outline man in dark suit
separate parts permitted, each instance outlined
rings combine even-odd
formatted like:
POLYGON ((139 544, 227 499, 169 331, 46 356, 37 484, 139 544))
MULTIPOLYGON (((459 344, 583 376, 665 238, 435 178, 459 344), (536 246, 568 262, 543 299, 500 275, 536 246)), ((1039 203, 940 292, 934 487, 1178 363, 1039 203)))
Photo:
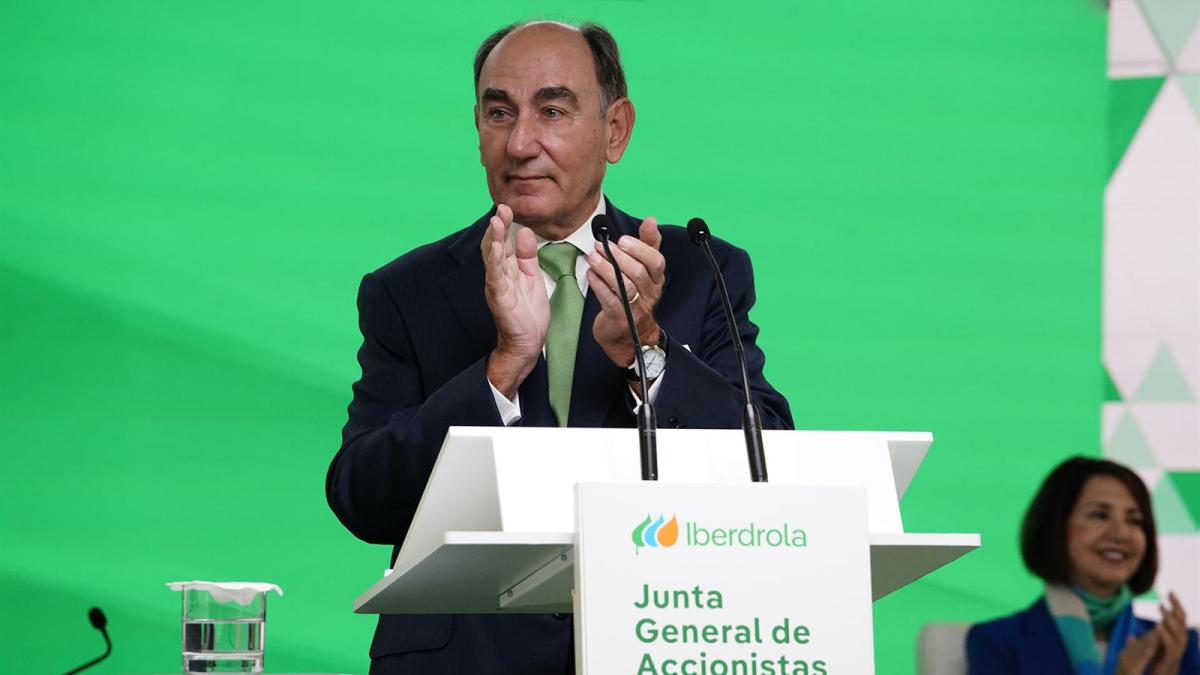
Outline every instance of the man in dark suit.
MULTIPOLYGON (((737 428, 741 421, 738 364, 707 263, 679 228, 635 219, 617 210, 600 192, 606 165, 621 159, 635 122, 615 43, 602 27, 536 22, 503 28, 483 42, 476 57, 476 126, 490 194, 497 206, 468 228, 413 251, 364 277, 359 293, 362 376, 356 384, 341 447, 327 474, 327 495, 331 508, 350 531, 367 542, 393 545, 393 562, 407 531, 447 429, 455 425, 635 427, 634 407, 645 394, 653 401, 661 424, 671 427, 737 428), (630 370, 635 359, 612 268, 591 239, 589 220, 602 211, 614 222, 615 253, 626 278, 640 338, 645 345, 650 392, 642 392, 630 370)), ((447 673, 560 674, 573 672, 571 621, 562 615, 381 615, 370 653, 372 673, 447 673)), ((747 316, 755 298, 749 259, 743 251, 716 240, 713 248, 726 276, 750 370, 752 392, 768 428, 791 428, 788 404, 762 377, 763 356, 754 342, 758 332, 747 316)))

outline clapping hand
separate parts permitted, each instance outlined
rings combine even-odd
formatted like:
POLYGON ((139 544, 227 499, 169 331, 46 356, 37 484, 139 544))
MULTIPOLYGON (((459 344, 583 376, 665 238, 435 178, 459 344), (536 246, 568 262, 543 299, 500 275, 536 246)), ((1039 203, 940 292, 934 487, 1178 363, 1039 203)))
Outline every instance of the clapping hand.
MULTIPOLYGON (((624 236, 610 246, 622 272, 640 340, 644 344, 654 345, 659 341, 660 329, 654 317, 654 309, 660 298, 664 287, 666 262, 659 250, 662 238, 655 219, 649 216, 640 224, 638 237, 624 236)), ((605 255, 601 244, 596 242, 596 251, 589 255, 588 284, 602 307, 593 325, 593 336, 613 363, 621 368, 628 368, 635 360, 633 347, 630 343, 628 324, 618 292, 614 269, 605 255)))
POLYGON ((1160 606, 1163 620, 1154 630, 1141 636, 1130 637, 1118 658, 1117 675, 1141 675, 1149 670, 1152 675, 1178 675, 1180 665, 1188 640, 1188 631, 1185 613, 1176 595, 1172 591, 1169 595, 1171 607, 1160 606))
POLYGON ((497 327, 497 343, 487 361, 487 377, 493 386, 511 400, 515 395, 519 386, 533 369, 542 350, 549 327, 550 309, 545 284, 538 260, 536 242, 533 232, 526 227, 518 231, 514 244, 510 232, 513 221, 512 209, 504 204, 499 204, 482 241, 481 250, 485 264, 485 297, 497 327))
POLYGON ((1172 591, 1169 595, 1171 607, 1160 605, 1163 621, 1154 629, 1159 637, 1160 649, 1153 666, 1152 675, 1177 675, 1182 658, 1187 645, 1188 633, 1186 614, 1176 595, 1172 591))

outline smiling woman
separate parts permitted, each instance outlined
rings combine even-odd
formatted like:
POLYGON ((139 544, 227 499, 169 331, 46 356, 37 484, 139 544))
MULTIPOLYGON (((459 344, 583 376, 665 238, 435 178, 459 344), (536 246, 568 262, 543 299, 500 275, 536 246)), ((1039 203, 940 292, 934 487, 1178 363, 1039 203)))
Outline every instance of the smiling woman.
POLYGON ((1186 614, 1173 592, 1160 624, 1133 617, 1131 597, 1151 589, 1158 567, 1155 523, 1149 494, 1143 482, 1132 470, 1110 461, 1076 457, 1059 464, 1046 478, 1026 513, 1021 532, 1021 549, 1027 568, 1046 582, 1046 594, 1025 611, 972 627, 967 639, 968 664, 971 674, 1058 673, 1121 675, 1200 673, 1200 657, 1196 633, 1187 629, 1186 614))

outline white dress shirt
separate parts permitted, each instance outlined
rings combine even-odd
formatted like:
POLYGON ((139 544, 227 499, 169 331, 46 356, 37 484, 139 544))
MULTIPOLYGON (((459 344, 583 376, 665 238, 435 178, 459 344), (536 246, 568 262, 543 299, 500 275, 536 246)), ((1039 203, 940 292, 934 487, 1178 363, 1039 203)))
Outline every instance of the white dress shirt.
MULTIPOLYGON (((590 224, 594 216, 605 213, 606 205, 602 194, 598 205, 582 224, 562 241, 573 244, 581 253, 576 259, 576 278, 581 294, 586 298, 588 290, 587 271, 590 267, 587 256, 595 250, 595 240, 592 234, 590 224)), ((521 419, 519 393, 514 394, 514 398, 510 400, 489 381, 498 411, 504 424, 510 427, 521 419)), ((557 286, 557 281, 543 269, 542 274, 548 298, 552 296, 557 286)), ((665 375, 665 371, 650 385, 649 396, 651 403, 655 400, 657 392, 665 375)), ((516 232, 524 226, 514 222, 509 234, 515 244, 516 232)), ((535 234, 538 249, 553 242, 535 234)), ((640 406, 640 398, 631 389, 636 403, 640 406)))

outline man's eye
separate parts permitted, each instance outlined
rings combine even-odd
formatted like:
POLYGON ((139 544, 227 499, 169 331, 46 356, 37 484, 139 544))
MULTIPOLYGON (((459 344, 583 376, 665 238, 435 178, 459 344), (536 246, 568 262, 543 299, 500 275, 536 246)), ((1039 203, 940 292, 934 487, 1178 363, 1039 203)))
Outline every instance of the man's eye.
POLYGON ((495 108, 487 110, 487 115, 489 119, 499 121, 506 119, 509 114, 507 110, 500 108, 495 108))
POLYGON ((550 119, 557 119, 562 117, 566 114, 562 110, 555 108, 548 108, 543 111, 543 115, 550 119))

